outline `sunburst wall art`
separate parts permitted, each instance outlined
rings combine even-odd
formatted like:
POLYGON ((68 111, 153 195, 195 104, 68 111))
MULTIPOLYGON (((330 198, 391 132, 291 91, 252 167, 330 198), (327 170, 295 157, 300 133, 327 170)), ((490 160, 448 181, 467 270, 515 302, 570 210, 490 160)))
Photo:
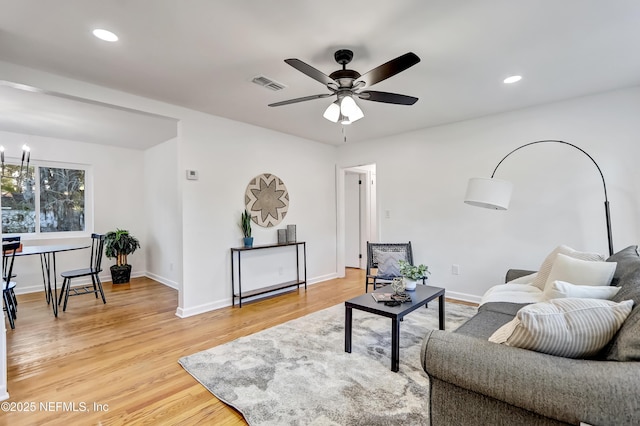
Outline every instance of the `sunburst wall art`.
POLYGON ((247 210, 250 212, 253 221, 260 226, 265 227, 272 227, 278 225, 286 215, 289 207, 289 195, 286 187, 283 181, 275 175, 266 173, 255 177, 248 184, 245 195, 245 202, 247 210))

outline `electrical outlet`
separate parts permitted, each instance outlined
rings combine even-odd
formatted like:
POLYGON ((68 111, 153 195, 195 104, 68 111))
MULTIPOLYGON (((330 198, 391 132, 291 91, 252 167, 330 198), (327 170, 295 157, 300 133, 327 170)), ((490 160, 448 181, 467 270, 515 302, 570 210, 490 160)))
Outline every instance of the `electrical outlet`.
POLYGON ((169 265, 170 272, 171 271, 173 271, 173 268, 174 266, 172 261, 169 265))
POLYGON ((452 267, 452 274, 455 275, 460 275, 460 266, 457 264, 453 264, 452 267))
POLYGON ((385 210, 385 217, 386 219, 390 219, 391 215, 391 214, 390 210, 385 210))

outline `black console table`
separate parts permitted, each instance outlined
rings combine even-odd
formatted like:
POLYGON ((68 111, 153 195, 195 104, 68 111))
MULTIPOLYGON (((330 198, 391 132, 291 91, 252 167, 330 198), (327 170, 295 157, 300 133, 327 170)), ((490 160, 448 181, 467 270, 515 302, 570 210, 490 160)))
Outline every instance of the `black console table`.
POLYGON ((231 278, 232 290, 232 306, 235 306, 235 300, 238 299, 239 307, 242 307, 242 300, 251 297, 291 287, 300 287, 303 283, 306 291, 307 287, 306 242, 293 242, 290 243, 258 245, 251 247, 243 247, 231 248, 231 266, 232 274, 231 278), (242 292, 242 277, 241 256, 242 252, 249 251, 282 247, 295 246, 296 252, 297 279, 295 280, 264 287, 258 289, 242 292), (303 252, 303 259, 304 275, 301 280, 300 257, 299 249, 302 246, 303 252), (237 252, 237 263, 238 291, 236 294, 235 278, 236 272, 234 259, 237 252))

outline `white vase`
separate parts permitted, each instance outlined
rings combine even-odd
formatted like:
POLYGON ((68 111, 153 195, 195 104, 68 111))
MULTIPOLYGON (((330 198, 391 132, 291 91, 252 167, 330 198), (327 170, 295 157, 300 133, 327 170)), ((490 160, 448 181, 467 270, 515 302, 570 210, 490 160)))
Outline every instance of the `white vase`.
POLYGON ((405 286, 405 290, 409 291, 413 291, 416 289, 417 281, 418 280, 413 280, 406 278, 408 277, 403 277, 404 282, 405 286))

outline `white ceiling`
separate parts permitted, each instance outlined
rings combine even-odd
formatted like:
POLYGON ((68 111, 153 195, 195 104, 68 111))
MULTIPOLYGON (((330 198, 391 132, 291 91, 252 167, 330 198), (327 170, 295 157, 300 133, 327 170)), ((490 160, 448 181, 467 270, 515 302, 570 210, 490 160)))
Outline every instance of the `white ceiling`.
MULTIPOLYGON (((413 107, 358 101, 366 117, 347 128, 348 142, 363 141, 422 128, 640 84, 640 0, 546 0, 526 1, 500 0, 342 0, 308 1, 114 0, 0 0, 0 60, 11 62, 326 143, 342 144, 341 127, 321 117, 332 97, 270 109, 267 104, 298 97, 329 92, 322 85, 282 62, 287 58, 297 58, 328 74, 339 68, 332 55, 339 48, 351 48, 356 55, 348 67, 362 73, 411 50, 423 60, 419 64, 374 86, 373 90, 395 92, 420 98, 413 107), (288 86, 276 93, 251 83, 256 75, 264 75, 288 86), (116 32, 121 40, 115 44, 94 39, 90 30, 100 27, 116 32), (524 79, 515 85, 504 85, 503 78, 520 73, 524 79)), ((80 140, 100 126, 99 106, 44 93, 10 97, 2 87, 0 129, 17 131, 32 119, 43 134, 49 131, 80 140), (26 109, 20 103, 27 102, 28 119, 6 113, 12 101, 14 110, 26 109), (47 110, 31 96, 48 96, 47 110), (66 108, 58 109, 58 102, 66 103, 66 108)), ((109 113, 101 143, 119 143, 127 137, 109 132, 128 128, 109 113)), ((117 109, 117 114, 133 114, 147 120, 153 117, 117 109)), ((167 139, 143 143, 139 149, 167 139)), ((155 116, 164 124, 173 121, 155 116)))
POLYGON ((143 150, 177 136, 177 120, 171 118, 92 101, 58 93, 46 92, 30 87, 18 86, 0 80, 0 130, 18 133, 110 145, 143 150))

